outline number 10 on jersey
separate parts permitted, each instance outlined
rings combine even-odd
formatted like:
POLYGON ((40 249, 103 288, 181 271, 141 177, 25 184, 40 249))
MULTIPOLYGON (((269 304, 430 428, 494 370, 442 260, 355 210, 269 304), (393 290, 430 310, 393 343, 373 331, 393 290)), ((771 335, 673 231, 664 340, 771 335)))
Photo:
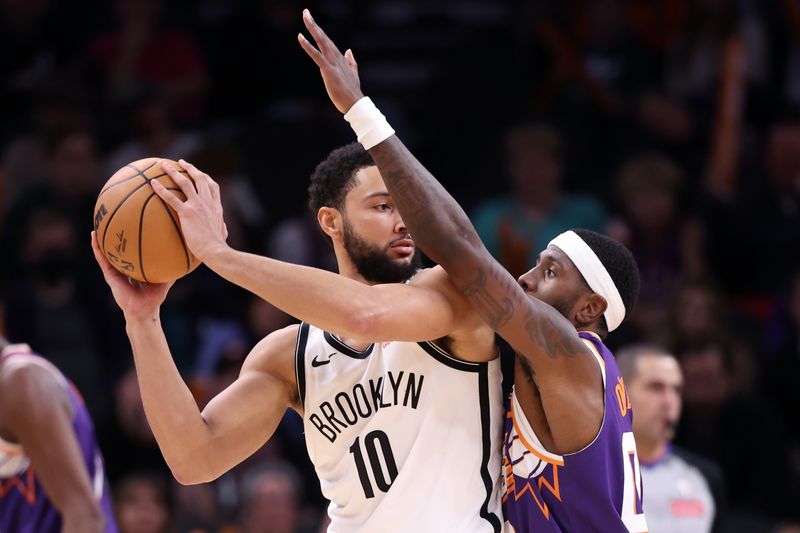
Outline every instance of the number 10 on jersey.
MULTIPOLYGON (((384 493, 388 491, 398 474, 396 462, 386 433, 376 429, 363 437, 363 445, 370 468, 377 488, 384 493), (380 447, 381 454, 377 453, 380 447)), ((375 495, 362 450, 361 436, 358 436, 349 450, 353 456, 361 484, 366 498, 373 498, 375 495)))

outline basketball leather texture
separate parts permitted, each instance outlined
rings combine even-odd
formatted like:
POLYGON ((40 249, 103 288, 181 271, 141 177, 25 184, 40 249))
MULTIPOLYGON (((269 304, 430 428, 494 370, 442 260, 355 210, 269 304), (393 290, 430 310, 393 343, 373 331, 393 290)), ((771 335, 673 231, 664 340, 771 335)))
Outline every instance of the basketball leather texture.
MULTIPOLYGON (((156 180, 185 201, 185 196, 180 189, 161 167, 161 162, 170 162, 177 168, 182 168, 176 162, 159 158, 147 158, 132 162, 120 169, 108 180, 99 193, 94 212, 94 227, 99 245, 108 260, 117 270, 135 280, 152 283, 161 283, 173 281, 189 273, 199 265, 199 261, 191 254, 183 238, 177 213, 156 195, 150 184, 150 180, 156 180)), ((185 171, 180 172, 191 179, 185 171)))

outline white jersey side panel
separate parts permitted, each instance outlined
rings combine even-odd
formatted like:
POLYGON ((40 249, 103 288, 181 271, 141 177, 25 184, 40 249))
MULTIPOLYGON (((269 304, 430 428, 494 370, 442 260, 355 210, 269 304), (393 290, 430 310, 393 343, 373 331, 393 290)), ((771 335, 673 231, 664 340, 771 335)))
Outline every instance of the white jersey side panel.
POLYGON ((361 353, 351 349, 333 335, 303 323, 297 339, 297 379, 304 411, 304 424, 308 453, 316 469, 324 496, 329 499, 330 532, 500 532, 501 524, 500 473, 503 413, 499 358, 487 363, 466 363, 452 358, 430 343, 391 342, 374 344, 361 353))

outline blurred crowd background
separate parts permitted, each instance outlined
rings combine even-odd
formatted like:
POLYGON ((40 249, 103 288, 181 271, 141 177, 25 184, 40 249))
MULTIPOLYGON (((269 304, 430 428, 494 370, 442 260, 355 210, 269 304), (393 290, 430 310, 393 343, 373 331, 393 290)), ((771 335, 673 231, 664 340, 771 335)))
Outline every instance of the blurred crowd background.
MULTIPOLYGON (((188 159, 220 182, 232 247, 289 261, 335 270, 335 261, 305 205, 307 180, 315 165, 332 149, 355 139, 327 98, 317 70, 297 44, 301 9, 307 6, 337 43, 356 52, 363 86, 408 145, 466 208, 490 251, 516 276, 526 271, 551 237, 575 225, 609 233, 630 246, 642 272, 642 294, 631 320, 608 339, 612 350, 640 340, 663 344, 679 358, 684 374, 684 408, 675 443, 715 461, 724 475, 729 510, 740 531, 790 531, 800 517, 800 2, 791 0, 311 0, 305 4, 292 0, 0 0, 0 273, 0 324, 11 341, 28 342, 75 381, 92 412, 113 487, 119 524, 125 533, 219 531, 248 533, 318 531, 326 505, 306 454, 300 418, 288 412, 275 437, 250 459, 212 484, 180 487, 166 469, 143 413, 122 318, 91 256, 89 241, 95 197, 111 173, 128 162, 150 156, 188 159)), ((161 315, 175 360, 202 406, 236 377, 244 357, 259 338, 294 320, 201 267, 174 286, 161 315)))

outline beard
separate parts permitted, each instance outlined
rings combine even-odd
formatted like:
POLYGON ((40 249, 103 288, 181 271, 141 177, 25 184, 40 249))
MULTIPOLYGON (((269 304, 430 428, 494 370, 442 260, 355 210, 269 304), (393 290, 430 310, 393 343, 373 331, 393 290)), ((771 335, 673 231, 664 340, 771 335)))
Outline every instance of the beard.
POLYGON ((359 274, 368 281, 374 283, 401 283, 413 276, 421 266, 421 262, 419 254, 415 252, 408 263, 404 264, 391 259, 387 254, 392 242, 382 248, 369 243, 356 233, 352 226, 344 220, 344 247, 359 274))
POLYGON ((558 311, 561 315, 570 320, 570 312, 574 306, 577 301, 577 297, 572 298, 568 297, 564 297, 545 302, 558 311))

